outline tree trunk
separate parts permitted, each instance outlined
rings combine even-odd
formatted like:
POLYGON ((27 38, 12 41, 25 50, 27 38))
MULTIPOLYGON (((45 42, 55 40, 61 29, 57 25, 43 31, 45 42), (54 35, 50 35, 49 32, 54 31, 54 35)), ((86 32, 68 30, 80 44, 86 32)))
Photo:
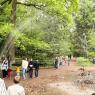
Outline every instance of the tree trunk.
MULTIPOLYGON (((10 45, 8 47, 7 57, 10 63, 8 64, 11 64, 15 62, 15 48, 14 44, 15 40, 15 36, 10 34, 12 37, 11 42, 10 40, 10 45)), ((15 30, 16 18, 16 12, 17 4, 17 0, 12 0, 12 12, 11 17, 12 19, 11 20, 14 28, 15 30)), ((11 33, 12 33, 12 32, 11 31, 11 33)), ((13 32, 13 34, 14 34, 14 33, 13 32)))
POLYGON ((12 22, 14 25, 15 27, 16 19, 16 10, 17 4, 17 0, 12 0, 12 22))

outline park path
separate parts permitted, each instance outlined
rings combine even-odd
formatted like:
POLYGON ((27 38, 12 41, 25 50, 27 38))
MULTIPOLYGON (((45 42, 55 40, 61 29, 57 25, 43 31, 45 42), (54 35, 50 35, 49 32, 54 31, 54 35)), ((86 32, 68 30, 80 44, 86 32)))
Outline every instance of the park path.
POLYGON ((61 82, 57 83, 53 83, 49 84, 50 86, 51 87, 57 89, 61 89, 59 90, 64 91, 68 93, 68 95, 90 95, 95 92, 95 91, 90 89, 87 89, 83 90, 85 89, 80 89, 77 87, 72 85, 71 82, 61 82))
MULTIPOLYGON (((72 94, 75 89, 76 90, 74 87, 72 87, 73 86, 69 84, 68 87, 66 87, 68 83, 68 82, 71 83, 72 79, 72 75, 73 75, 77 72, 80 67, 76 65, 76 61, 74 60, 73 59, 70 65, 71 66, 64 65, 66 66, 60 66, 59 69, 52 68, 48 69, 40 69, 39 77, 38 78, 34 78, 34 76, 32 79, 28 78, 26 80, 22 80, 21 78, 21 85, 23 85, 25 89, 26 93, 26 95, 72 95, 69 93, 68 92, 68 88, 70 93, 71 89, 70 91, 71 86, 72 88, 72 94), (55 88, 50 86, 49 84, 55 84, 53 85, 58 84, 58 86, 61 82, 62 84, 63 85, 56 87, 55 85, 56 89, 55 88), (64 85, 65 87, 63 87, 64 85), (63 88, 63 91, 62 89, 63 88)), ((7 87, 12 84, 12 80, 6 79, 5 78, 6 85, 7 87)), ((90 67, 86 69, 93 70, 94 70, 95 66, 93 64, 93 67, 90 67)), ((78 93, 76 94, 77 93, 73 94, 73 95, 77 94, 75 95, 86 95, 84 94, 80 94, 78 93)))

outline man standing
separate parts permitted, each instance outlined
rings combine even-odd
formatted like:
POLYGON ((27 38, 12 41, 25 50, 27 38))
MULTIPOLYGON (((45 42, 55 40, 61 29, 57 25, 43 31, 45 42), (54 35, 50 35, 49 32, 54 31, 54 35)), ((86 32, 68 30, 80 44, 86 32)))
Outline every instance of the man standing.
MULTIPOLYGON (((20 85, 19 84, 20 80, 20 76, 15 76, 14 81, 13 79, 14 84, 13 85, 8 87, 7 91, 7 95, 25 95, 25 91, 23 87, 20 85)), ((1 95, 1 94, 0 93, 0 95, 1 95)))
POLYGON ((37 59, 35 62, 34 60, 34 64, 35 72, 35 77, 38 77, 39 69, 39 63, 37 59))
POLYGON ((22 60, 22 67, 23 79, 26 79, 27 73, 28 63, 27 58, 24 60, 22 60))
POLYGON ((6 89, 5 85, 4 80, 3 81, 0 77, 0 95, 6 95, 6 89))

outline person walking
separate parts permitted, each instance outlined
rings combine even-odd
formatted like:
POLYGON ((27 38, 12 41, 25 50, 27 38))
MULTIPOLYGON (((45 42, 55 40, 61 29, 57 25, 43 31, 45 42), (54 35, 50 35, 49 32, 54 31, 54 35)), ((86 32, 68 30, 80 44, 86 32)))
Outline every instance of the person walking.
POLYGON ((35 70, 35 77, 38 77, 39 73, 39 63, 37 59, 36 62, 35 60, 33 64, 35 65, 33 65, 35 70))
POLYGON ((29 70, 29 75, 31 79, 33 75, 33 62, 32 58, 29 62, 29 66, 28 64, 29 70))
POLYGON ((27 73, 28 63, 27 58, 24 60, 22 60, 22 67, 23 79, 26 79, 27 73))
POLYGON ((6 95, 6 88, 4 80, 0 78, 0 95, 6 95))
POLYGON ((23 87, 19 84, 20 82, 20 76, 15 76, 13 80, 14 84, 8 87, 7 91, 7 95, 25 95, 25 91, 23 87))

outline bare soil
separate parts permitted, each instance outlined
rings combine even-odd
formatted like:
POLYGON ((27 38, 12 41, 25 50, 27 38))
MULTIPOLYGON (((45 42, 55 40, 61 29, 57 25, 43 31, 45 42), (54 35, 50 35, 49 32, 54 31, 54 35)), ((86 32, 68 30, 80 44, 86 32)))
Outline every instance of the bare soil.
MULTIPOLYGON (((49 84, 60 83, 64 83, 62 82, 66 83, 68 82, 72 84, 72 81, 75 80, 75 77, 74 77, 78 71, 78 69, 81 67, 77 66, 76 67, 76 62, 72 61, 70 66, 62 66, 57 69, 52 68, 50 69, 40 69, 39 73, 39 77, 37 78, 33 77, 32 79, 28 77, 27 78, 26 80, 21 79, 21 83, 20 83, 25 89, 26 95, 70 95, 72 94, 68 93, 68 91, 63 89, 63 90, 56 87, 54 88, 55 87, 50 87, 49 84)), ((7 79, 5 79, 6 86, 8 87, 8 86, 13 84, 12 78, 11 80, 7 79)), ((91 67, 85 68, 88 70, 90 70, 95 71, 95 67, 94 65, 91 67)), ((80 95, 84 95, 86 94, 82 94, 80 95)), ((73 93, 73 90, 72 91, 73 93)))

